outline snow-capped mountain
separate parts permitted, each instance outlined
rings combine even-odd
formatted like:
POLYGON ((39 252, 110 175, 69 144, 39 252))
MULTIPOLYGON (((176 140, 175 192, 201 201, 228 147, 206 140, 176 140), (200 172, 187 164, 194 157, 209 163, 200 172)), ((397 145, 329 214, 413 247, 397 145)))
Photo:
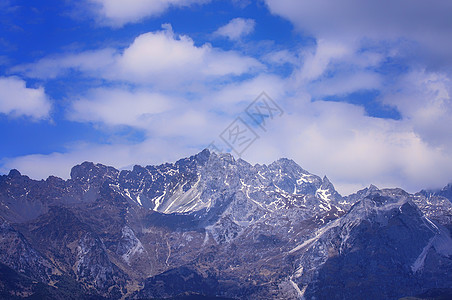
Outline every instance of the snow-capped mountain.
POLYGON ((134 166, 132 170, 121 171, 103 165, 86 162, 74 167, 69 181, 53 177, 40 181, 32 180, 15 170, 0 178, 0 236, 2 240, 0 256, 0 297, 9 299, 45 295, 52 299, 72 298, 81 299, 146 299, 193 295, 237 299, 363 299, 398 299, 405 296, 440 294, 447 295, 452 285, 452 252, 452 204, 446 193, 422 192, 412 195, 398 189, 381 190, 373 186, 346 197, 341 197, 327 177, 321 178, 304 170, 290 159, 281 159, 269 165, 253 165, 227 154, 219 154, 204 150, 197 155, 157 166, 134 166))
MULTIPOLYGON (((253 166, 241 159, 236 161, 230 154, 221 154, 211 153, 206 150, 190 158, 180 160, 173 164, 143 167, 135 166, 132 171, 123 171, 118 174, 116 180, 110 184, 114 190, 139 205, 165 214, 178 213, 195 214, 199 216, 210 214, 220 207, 226 210, 231 206, 236 206, 239 202, 247 204, 238 211, 229 213, 243 215, 235 215, 238 221, 249 221, 265 212, 272 212, 283 208, 294 207, 301 208, 309 204, 309 211, 313 209, 327 211, 339 203, 342 198, 335 190, 333 186, 326 177, 322 179, 304 170, 291 160, 281 159, 269 165, 257 165, 253 166)), ((103 168, 86 163, 74 168, 77 173, 79 168, 103 168)), ((225 211, 215 211, 220 216, 225 211)), ((96 176, 97 172, 93 171, 92 175, 96 176)))

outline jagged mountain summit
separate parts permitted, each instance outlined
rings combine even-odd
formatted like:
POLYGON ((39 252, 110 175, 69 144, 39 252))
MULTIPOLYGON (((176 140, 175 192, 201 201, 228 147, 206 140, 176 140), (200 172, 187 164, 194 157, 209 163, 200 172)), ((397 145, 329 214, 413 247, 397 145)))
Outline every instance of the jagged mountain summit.
POLYGON ((0 178, 0 297, 7 299, 31 298, 64 299, 150 299, 180 297, 221 297, 231 299, 363 299, 398 299, 406 296, 425 295, 448 295, 452 286, 452 238, 452 203, 447 193, 421 191, 413 195, 398 189, 378 189, 375 185, 345 197, 341 196, 327 177, 321 178, 308 172, 289 159, 281 159, 269 165, 252 165, 241 159, 235 160, 230 154, 218 154, 205 150, 195 155, 175 162, 120 171, 108 166, 86 162, 74 167, 68 180, 52 177, 39 181, 32 180, 15 170, 0 178))

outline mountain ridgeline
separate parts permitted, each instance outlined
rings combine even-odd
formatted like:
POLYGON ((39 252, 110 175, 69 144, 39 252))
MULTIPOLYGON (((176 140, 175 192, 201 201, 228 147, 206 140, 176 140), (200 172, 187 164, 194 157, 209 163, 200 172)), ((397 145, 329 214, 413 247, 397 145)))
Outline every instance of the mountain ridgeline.
POLYGON ((400 299, 406 297, 421 299, 451 299, 452 285, 452 184, 439 191, 426 191, 410 194, 400 189, 382 189, 372 186, 345 197, 341 196, 327 177, 321 178, 308 172, 289 159, 281 159, 269 165, 252 165, 241 159, 235 160, 230 154, 218 154, 205 150, 195 155, 175 162, 120 171, 112 167, 86 162, 72 168, 70 180, 50 176, 47 180, 35 181, 14 170, 0 179, 0 299, 11 299, 285 299, 400 299))

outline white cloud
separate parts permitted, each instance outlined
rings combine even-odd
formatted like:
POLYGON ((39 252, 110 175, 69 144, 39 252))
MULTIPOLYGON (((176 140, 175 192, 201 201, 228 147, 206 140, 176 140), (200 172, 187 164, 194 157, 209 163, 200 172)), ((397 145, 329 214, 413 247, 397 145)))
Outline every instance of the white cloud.
POLYGON ((101 88, 90 91, 87 97, 79 99, 73 103, 72 107, 69 113, 69 119, 85 122, 99 122, 111 126, 125 125, 140 128, 146 128, 150 125, 150 121, 157 115, 174 108, 176 105, 170 97, 152 92, 140 91, 129 91, 117 88, 112 89, 101 88))
MULTIPOLYGON (((357 77, 352 74, 363 73, 369 75, 373 72, 373 68, 379 66, 384 59, 384 56, 374 50, 360 50, 358 43, 350 43, 318 39, 315 48, 302 51, 301 56, 302 62, 298 66, 293 75, 295 81, 299 86, 312 82, 325 79, 324 77, 334 77, 338 80, 344 81, 347 79, 339 79, 344 75, 347 77, 357 77)), ((353 85, 350 79, 350 85, 353 85)))
POLYGON ((262 69, 263 65, 257 60, 234 51, 224 51, 207 44, 197 47, 191 38, 185 35, 175 36, 170 24, 163 24, 164 30, 139 35, 128 47, 121 52, 113 49, 103 49, 56 57, 44 58, 35 63, 15 67, 13 71, 22 72, 28 76, 38 78, 52 78, 63 74, 69 70, 76 70, 92 77, 98 77, 111 80, 143 84, 155 84, 162 88, 169 88, 173 89, 180 84, 188 84, 196 82, 204 82, 226 76, 236 76, 262 69))
POLYGON ((416 133, 425 141, 435 147, 439 147, 445 149, 452 149, 452 100, 451 95, 452 91, 451 80, 447 74, 435 72, 429 72, 425 70, 414 70, 405 74, 388 89, 382 98, 383 103, 395 106, 400 112, 403 118, 411 123, 416 133))
POLYGON ((26 82, 17 77, 0 77, 0 113, 2 113, 13 117, 26 116, 35 119, 45 119, 49 117, 49 113, 51 108, 51 104, 45 93, 44 88, 41 87, 37 88, 26 88, 26 82))
POLYGON ((285 49, 286 50, 281 50, 268 53, 263 56, 263 60, 271 64, 279 65, 283 65, 287 63, 288 63, 292 65, 298 65, 299 63, 299 59, 296 55, 285 49))
POLYGON ((98 15, 99 21, 104 24, 112 26, 122 26, 128 23, 136 23, 147 17, 151 17, 160 15, 171 7, 184 7, 196 4, 202 4, 210 1, 208 0, 130 0, 126 1, 118 0, 86 0, 93 5, 94 12, 98 15))
POLYGON ((252 19, 234 18, 227 24, 219 28, 214 34, 225 37, 231 40, 239 40, 243 37, 250 34, 254 31, 255 21, 252 19))
POLYGON ((379 66, 383 60, 383 55, 371 50, 361 51, 355 43, 350 44, 335 42, 319 39, 315 47, 306 49, 300 52, 299 57, 292 55, 283 52, 284 56, 292 62, 294 66, 294 70, 289 79, 291 85, 291 89, 297 90, 302 89, 309 92, 312 97, 316 99, 327 96, 346 96, 357 91, 370 90, 380 90, 383 86, 384 79, 382 75, 375 71, 375 67, 379 66))
POLYGON ((297 80, 305 82, 316 79, 322 75, 334 60, 338 60, 343 57, 350 53, 353 50, 342 44, 336 43, 332 43, 321 39, 317 41, 317 45, 314 53, 309 53, 305 55, 302 68, 297 76, 297 80))
POLYGON ((309 89, 312 95, 317 97, 332 96, 336 95, 341 96, 347 95, 354 92, 358 91, 367 90, 373 90, 381 88, 381 80, 380 76, 376 73, 371 71, 362 71, 360 70, 355 72, 340 73, 333 77, 324 79, 318 82, 311 83, 309 89))
POLYGON ((262 74, 249 80, 238 82, 234 82, 221 86, 219 90, 205 92, 203 96, 203 103, 205 103, 205 108, 211 111, 216 111, 219 113, 227 113, 231 118, 240 113, 258 96, 263 92, 266 93, 276 100, 284 99, 287 88, 286 83, 284 79, 274 75, 262 74))
POLYGON ((102 71, 111 68, 115 61, 116 57, 118 54, 116 50, 109 48, 103 49, 72 54, 63 55, 48 57, 46 57, 34 63, 16 66, 11 70, 14 72, 19 72, 24 74, 29 77, 47 79, 52 79, 63 75, 70 70, 89 72, 90 77, 101 76, 102 71))
POLYGON ((232 0, 232 3, 236 6, 243 9, 244 8, 251 4, 252 3, 251 0, 232 0))
POLYGON ((164 25, 165 30, 141 35, 126 49, 118 60, 117 64, 118 76, 122 79, 132 78, 138 82, 158 82, 161 84, 174 84, 181 81, 196 81, 205 80, 209 77, 217 77, 231 75, 239 75, 262 67, 258 61, 252 58, 243 56, 236 52, 232 51, 223 51, 206 44, 199 47, 195 46, 193 40, 187 36, 183 35, 178 37, 175 36, 170 25, 164 25))

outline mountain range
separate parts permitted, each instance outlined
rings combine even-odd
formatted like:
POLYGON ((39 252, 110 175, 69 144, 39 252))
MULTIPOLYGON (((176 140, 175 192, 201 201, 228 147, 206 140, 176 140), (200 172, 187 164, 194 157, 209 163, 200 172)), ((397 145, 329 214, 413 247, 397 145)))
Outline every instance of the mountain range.
POLYGON ((194 156, 156 166, 134 166, 132 170, 118 170, 112 167, 86 162, 72 168, 69 180, 51 176, 45 180, 33 180, 14 169, 0 178, 0 299, 310 299, 423 299, 452 299, 452 183, 440 190, 423 190, 413 195, 400 189, 380 189, 372 185, 351 195, 341 196, 326 176, 322 178, 308 172, 289 159, 280 159, 269 165, 253 165, 229 155, 204 150, 194 156))

